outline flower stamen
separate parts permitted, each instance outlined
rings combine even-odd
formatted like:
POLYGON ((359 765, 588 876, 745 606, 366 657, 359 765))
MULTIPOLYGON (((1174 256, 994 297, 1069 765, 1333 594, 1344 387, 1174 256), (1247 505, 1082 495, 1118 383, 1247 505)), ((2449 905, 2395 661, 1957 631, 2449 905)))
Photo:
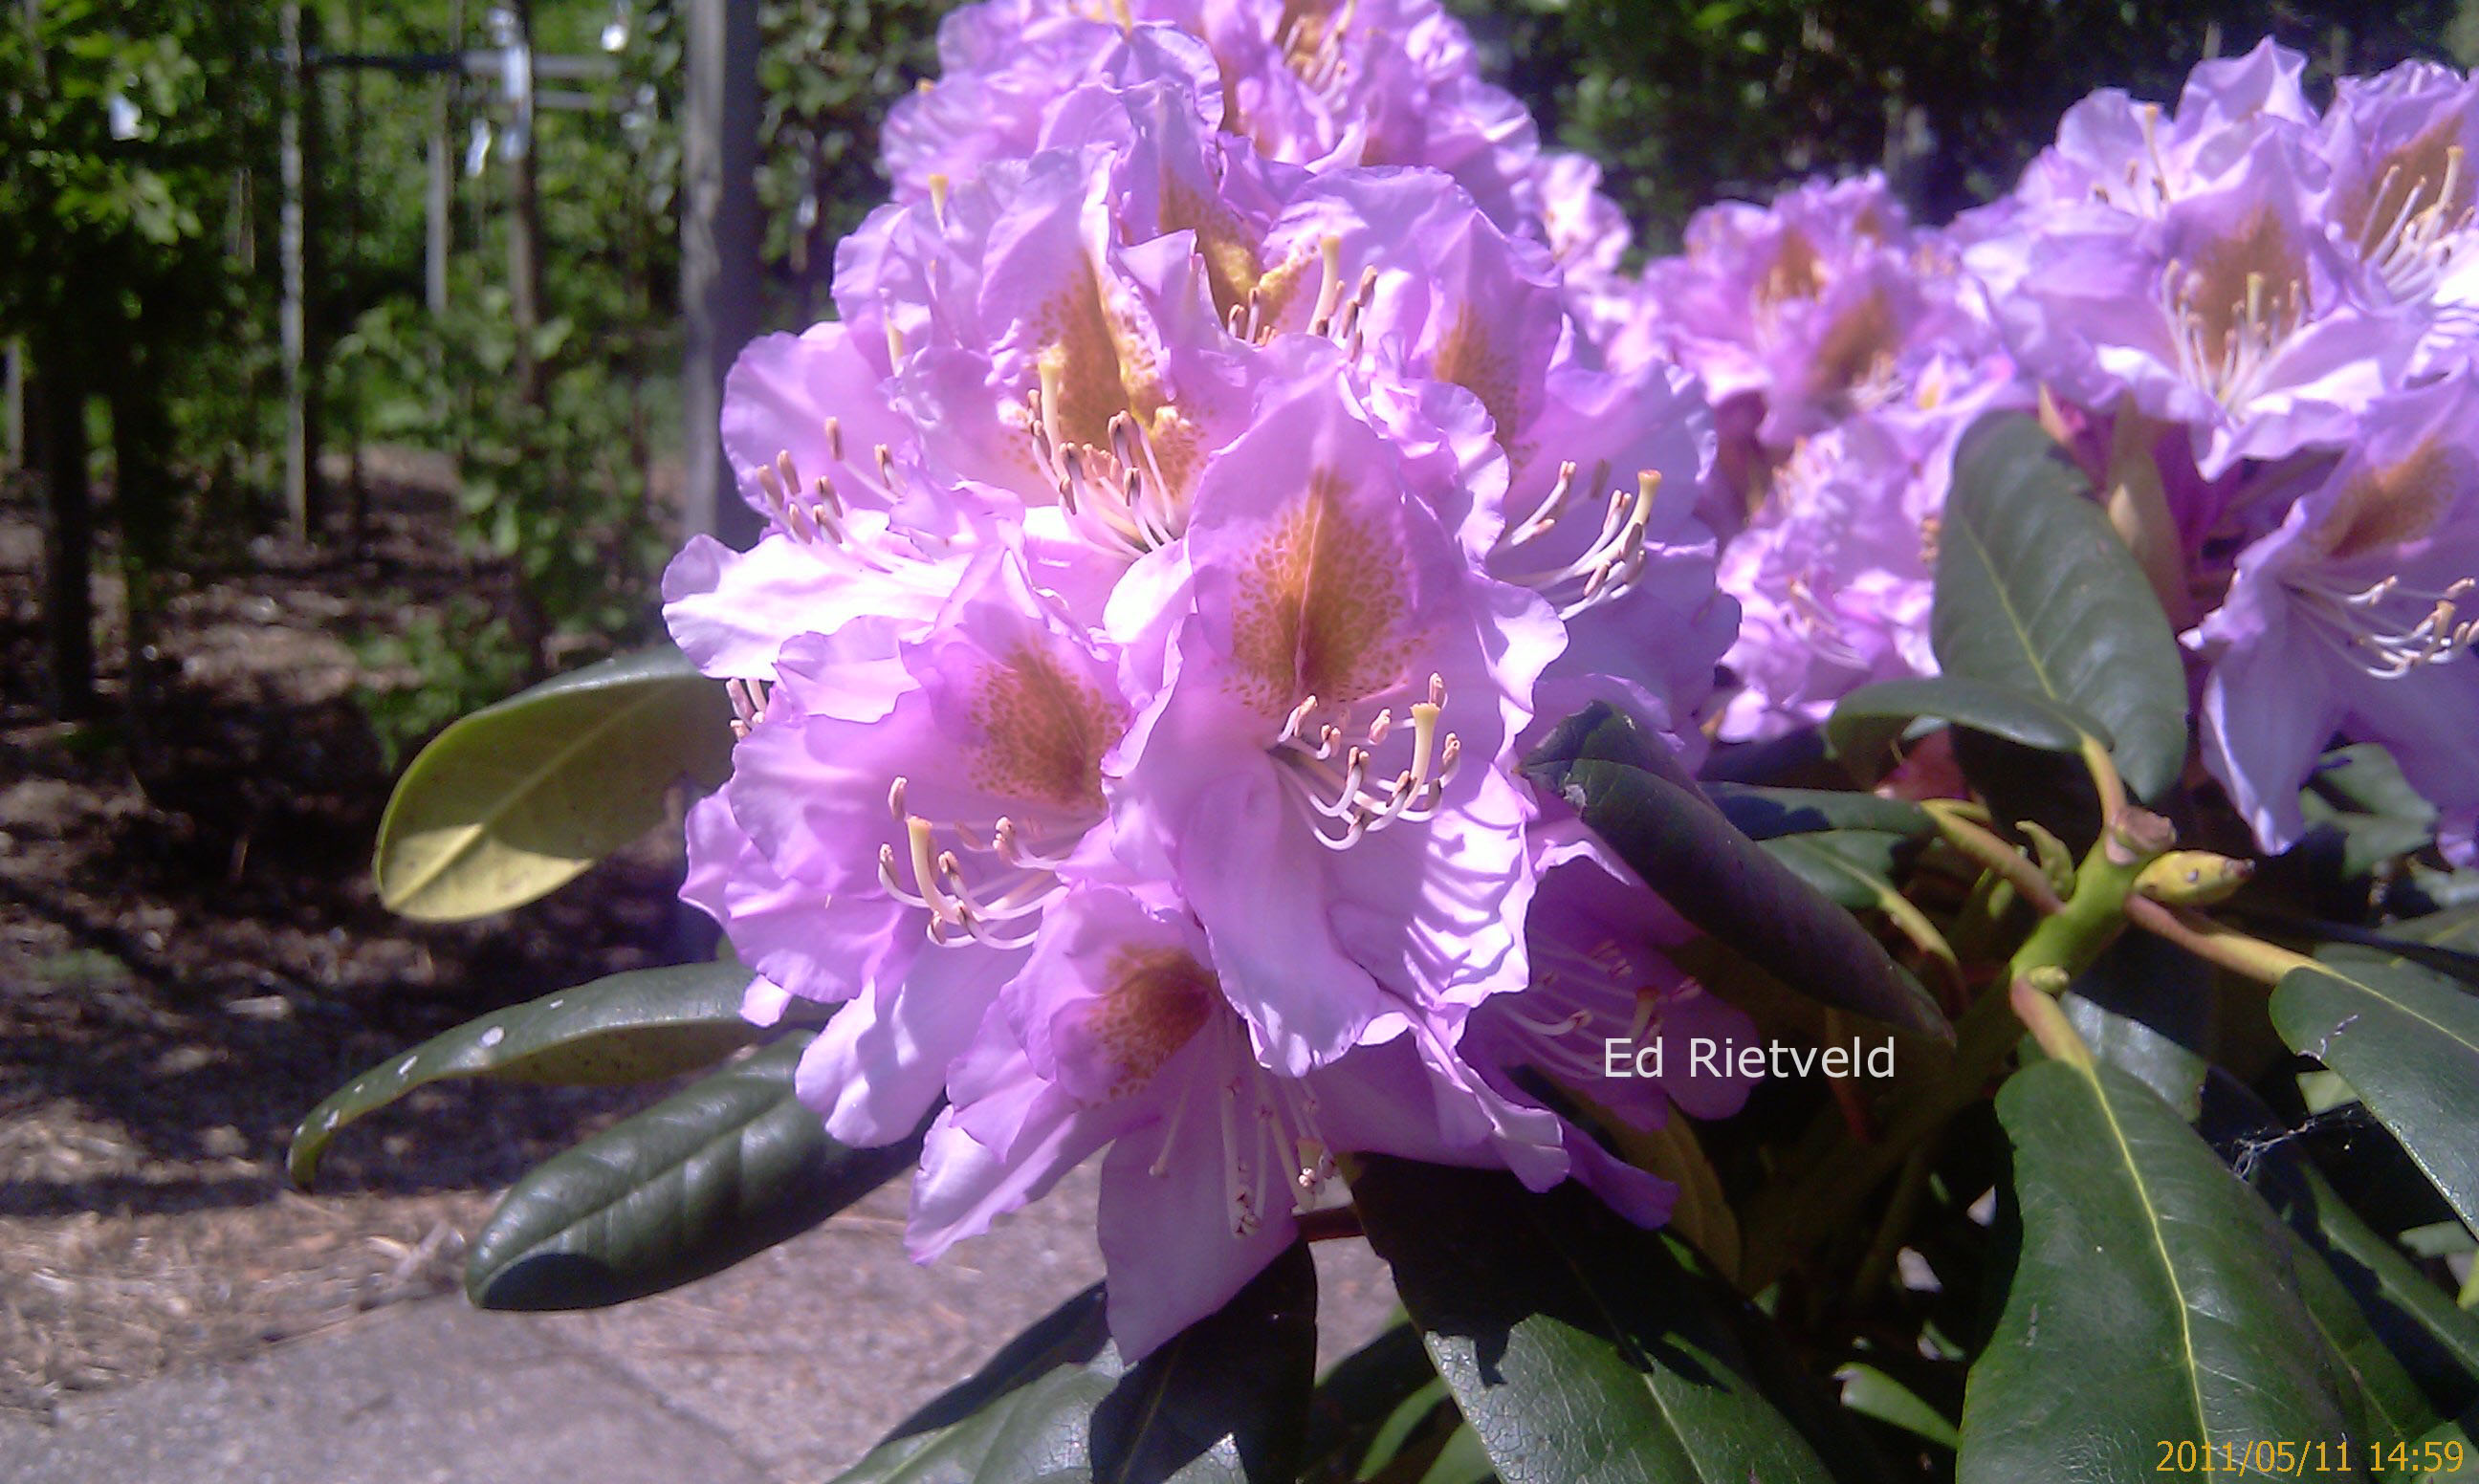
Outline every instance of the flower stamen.
POLYGON ((2311 621, 2310 629, 2354 668, 2377 679, 2394 679, 2463 655, 2479 647, 2479 618, 2461 618, 2459 605, 2479 588, 2479 579, 2462 577, 2436 591, 2408 587, 2396 574, 2359 590, 2307 574, 2293 574, 2285 580, 2311 621))
POLYGON ((2294 278, 2274 293, 2263 272, 2249 271, 2242 291, 2233 303, 2223 306, 2200 301, 2207 289, 2205 275, 2174 262, 2164 269, 2159 287, 2159 303, 2170 326, 2180 374, 2225 407, 2237 407, 2256 398, 2274 360, 2307 319, 2303 286, 2294 278))
MULTIPOLYGON (((2361 255, 2398 302, 2419 302, 2431 297, 2458 254, 2474 216, 2471 208, 2452 210, 2461 184, 2465 150, 2458 144, 2447 146, 2441 181, 2432 182, 2423 175, 2411 180, 2390 218, 2371 214, 2360 237, 2361 255), (2426 196, 2432 184, 2435 194, 2426 196)), ((2390 165, 2371 199, 2378 203, 2390 202, 2402 181, 2404 166, 2390 165)))
POLYGON ((729 724, 735 739, 746 739, 762 718, 770 698, 767 682, 761 679, 737 678, 726 679, 725 690, 734 714, 729 724))
MULTIPOLYGON (((1213 1064, 1235 1068, 1213 1088, 1220 1135, 1228 1231, 1235 1240, 1251 1236, 1270 1217, 1279 1215, 1278 1200, 1294 1210, 1319 1194, 1336 1174, 1336 1161, 1319 1124, 1317 1098, 1304 1083, 1269 1070, 1257 1061, 1239 1017, 1224 1008, 1214 1012, 1205 1049, 1213 1064)), ((1188 1078, 1164 1121, 1161 1149, 1147 1173, 1158 1178, 1169 1173, 1171 1152, 1198 1083, 1188 1078)))
POLYGON ((1319 702, 1312 695, 1291 712, 1273 746, 1294 765, 1284 772, 1314 815, 1313 831, 1321 843, 1334 850, 1346 850, 1367 834, 1399 822, 1419 822, 1432 818, 1459 766, 1462 749, 1458 733, 1440 732, 1439 722, 1446 695, 1442 676, 1431 676, 1428 699, 1408 706, 1412 731, 1410 763, 1392 779, 1373 782, 1374 750, 1397 729, 1392 708, 1383 709, 1359 737, 1348 740, 1342 725, 1331 722, 1318 729, 1314 744, 1301 736, 1319 702), (1339 775, 1325 764, 1341 751, 1345 764, 1339 775), (1330 819, 1342 826, 1339 833, 1329 832, 1318 820, 1330 819))
POLYGON ((967 880, 961 857, 935 844, 939 827, 907 809, 907 780, 899 776, 889 789, 888 811, 904 829, 907 850, 901 857, 893 844, 881 845, 878 875, 881 886, 898 901, 932 914, 925 933, 932 943, 944 947, 968 941, 998 949, 1022 948, 1034 940, 1041 913, 1068 889, 1052 868, 1058 861, 1024 850, 1014 821, 1003 815, 983 841, 961 823, 945 827, 969 853, 997 856, 1010 870, 977 886, 967 880), (993 926, 1034 919, 1017 934, 1002 934, 993 926), (909 885, 899 872, 908 864, 909 885))
POLYGON ((1567 620, 1623 595, 1645 572, 1650 549, 1646 538, 1663 477, 1657 471, 1642 471, 1634 493, 1611 491, 1599 537, 1578 557, 1565 566, 1513 577, 1513 581, 1534 588, 1567 620))

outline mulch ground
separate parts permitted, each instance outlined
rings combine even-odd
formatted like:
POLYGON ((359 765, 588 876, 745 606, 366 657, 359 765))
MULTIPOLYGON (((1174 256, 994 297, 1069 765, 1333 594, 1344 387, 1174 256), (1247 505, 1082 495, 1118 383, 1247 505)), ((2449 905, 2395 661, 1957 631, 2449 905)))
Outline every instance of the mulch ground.
POLYGON ((175 585, 152 671, 165 702, 145 726, 121 714, 127 673, 115 581, 98 577, 104 705, 95 721, 62 725, 42 711, 38 514, 23 483, 0 486, 0 1406, 40 1412, 66 1391, 121 1385, 193 1359, 230 1355, 455 1285, 463 1245, 498 1186, 653 1094, 642 1089, 426 1088, 339 1138, 314 1195, 291 1191, 280 1171, 294 1120, 360 1068, 477 1013, 568 985, 694 952, 696 928, 674 903, 677 845, 656 833, 536 907, 483 924, 428 927, 393 918, 373 900, 367 850, 389 782, 362 701, 411 678, 357 658, 356 641, 395 634, 464 596, 504 602, 505 574, 459 553, 441 461, 380 453, 370 460, 371 516, 361 551, 339 537, 312 553, 263 537, 199 555, 175 585))

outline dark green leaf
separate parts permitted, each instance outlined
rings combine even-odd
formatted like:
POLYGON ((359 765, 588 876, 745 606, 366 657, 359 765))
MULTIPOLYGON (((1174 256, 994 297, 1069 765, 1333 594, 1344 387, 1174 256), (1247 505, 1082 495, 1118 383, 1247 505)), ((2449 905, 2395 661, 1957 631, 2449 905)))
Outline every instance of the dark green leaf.
POLYGON ((2407 959, 2470 985, 2479 986, 2479 906, 2463 906, 2392 925, 2385 933, 2344 938, 2407 959))
POLYGON ((1932 644, 1944 675, 1987 682, 2086 714, 2105 728, 2113 757, 2130 789, 2141 799, 2158 799, 2185 766, 2187 697, 2184 666, 2171 627, 2140 568, 2090 495, 2090 486, 2031 416, 2007 413, 1983 420, 1962 440, 1941 526, 1931 622, 1932 644))
POLYGON ((2142 1081, 2190 1123, 2197 1117, 2208 1061, 2202 1051, 2212 1012, 2212 978, 2208 965, 2148 932, 2122 935, 2061 997, 2061 1009, 2096 1057, 2142 1081))
POLYGON ((2340 1360, 2351 1383, 2343 1394, 2353 1428, 2364 1436, 2389 1440, 2414 1438, 2437 1420, 2438 1414, 2399 1360, 2381 1340, 2351 1292, 2314 1248, 2290 1232, 2287 1254, 2291 1284, 2329 1350, 2340 1360))
POLYGON ((1504 1478, 1545 1484, 1638 1484, 1760 1480, 1780 1484, 1833 1478, 1801 1424, 1820 1424, 1752 1353, 1733 1299, 1681 1267, 1659 1238, 1634 1229, 1572 1183, 1536 1196, 1500 1172, 1443 1168, 1370 1157, 1351 1184, 1373 1247, 1393 1266, 1398 1291, 1463 1412, 1504 1478))
POLYGON ((1918 804, 1863 792, 1823 789, 1766 787, 1709 781, 1700 786, 1735 828, 1758 842, 1784 835, 1855 830, 1890 833, 1906 839, 1925 840, 1934 832, 1934 823, 1918 804))
POLYGON ((653 1081, 712 1063, 765 1033, 738 1013, 752 971, 738 963, 721 962, 623 973, 479 1017, 367 1070, 312 1110, 296 1129, 288 1161, 294 1182, 308 1189, 322 1152, 341 1127, 427 1083, 456 1076, 549 1084, 604 1084, 653 1081))
POLYGON ((1301 1470, 1315 1360, 1316 1275, 1306 1243, 1291 1246, 1217 1313, 1196 1322, 1131 1368, 1108 1345, 1082 1369, 1057 1371, 1022 1391, 973 1476, 976 1484, 1022 1484, 1071 1480, 1090 1484, 1290 1484, 1301 1470))
POLYGON ((1467 1424, 1451 1434, 1430 1468, 1422 1473, 1419 1484, 1480 1484, 1495 1477, 1495 1470, 1489 1454, 1475 1431, 1467 1424))
POLYGON ((1151 1484, 1171 1478, 1194 1484, 1295 1479, 1303 1462, 1309 1401, 1315 1383, 1316 1278, 1307 1243, 1297 1241, 1223 1309, 1191 1326, 1134 1366, 1094 1410, 1091 1422, 1092 1476, 1099 1484, 1151 1484))
POLYGON ((2301 1286, 2327 1335, 2341 1337, 2337 1347, 2360 1373, 2371 1404, 2400 1431, 2420 1423, 2420 1412, 2452 1411, 2479 1399, 2479 1318, 2461 1309, 2392 1243, 2366 1224, 2313 1165, 2285 1141, 2267 1139, 2249 1145, 2239 1165, 2289 1226, 2305 1252, 2297 1266, 2314 1267, 2356 1307, 2356 1328, 2312 1287, 2301 1286))
POLYGON ((2398 957, 2347 946, 2325 949, 2317 965, 2293 969, 2281 980, 2271 998, 2271 1015, 2284 1039, 2296 1051, 2316 1058, 2345 1079, 2467 1224, 2479 1231, 2479 1001, 2456 982, 2398 957))
POLYGON ((2474 1433, 2479 1433, 2479 1408, 2469 1414, 2439 1425, 2417 1441, 2407 1461, 2419 1471, 2414 1475, 2418 1484, 2470 1484, 2479 1479, 2479 1441, 2474 1441, 2474 1433))
POLYGON ((1927 992, 1893 961, 1871 934, 1739 831, 1623 714, 1598 702, 1565 724, 1525 764, 1526 775, 1545 791, 1562 796, 1666 901, 1689 921, 1813 999, 1905 1028, 1950 1038, 1951 1031, 1927 992))
MULTIPOLYGON (((1431 1407, 1444 1400, 1444 1392, 1417 1331, 1407 1321, 1388 1329, 1375 1340, 1336 1364, 1317 1383, 1311 1404, 1303 1478, 1316 1484, 1343 1484, 1367 1471, 1366 1464, 1386 1462, 1402 1446, 1403 1436, 1393 1436, 1382 1458, 1377 1453, 1396 1414, 1425 1393, 1431 1407)), ((1400 1430, 1406 1433, 1428 1409, 1423 1406, 1400 1430)))
POLYGON ((2479 905, 2466 905, 2450 908, 2396 924, 2390 930, 2393 934, 2424 944, 2479 956, 2479 905))
POLYGON ((1416 1328, 1407 1327, 1430 1379, 1382 1415, 1377 1427, 1360 1456, 1357 1469, 1339 1476, 1345 1479, 1409 1478, 1423 1471, 1449 1436, 1464 1426, 1444 1378, 1438 1376, 1416 1328))
POLYGON ((2267 1277, 2285 1269, 2287 1238, 2270 1213, 2152 1090, 2114 1068, 2042 1062, 2012 1076, 1997 1098, 1998 1114, 2015 1149, 2013 1187, 2021 1208, 2021 1249, 1994 1335, 1970 1373, 1956 1473, 1960 1484, 2015 1484, 2028 1478, 2096 1484, 2155 1477, 2160 1442, 2225 1445, 2262 1439, 2367 1440, 2347 1430, 2346 1371, 2293 1292, 2267 1277))
POLYGON ((1081 1374, 1108 1343, 1103 1289, 1098 1284, 1081 1292, 1017 1336, 968 1379, 933 1399, 899 1424, 852 1470, 836 1477, 831 1484, 970 1484, 1024 1391, 1061 1369, 1081 1374))
POLYGON ((1933 718, 2044 751, 2078 754, 2086 735, 2107 745, 2109 733, 2098 721, 2064 701, 2028 694, 2001 683, 1955 675, 1881 681, 1854 690, 1838 701, 1825 729, 1833 755, 1867 778, 1882 773, 1894 760, 1894 747, 1918 718, 1933 718))
POLYGON ((381 822, 373 867, 382 903, 395 911, 424 920, 458 920, 504 910, 539 898, 664 820, 668 786, 684 776, 707 787, 718 785, 730 769, 730 707, 719 683, 699 675, 677 650, 666 648, 606 661, 547 682, 457 721, 423 749, 399 780, 381 822))
POLYGON ((1887 906, 1887 899, 1899 894, 1893 883, 1900 872, 1900 857, 1911 842, 1904 835, 1867 830, 1835 831, 1783 835, 1758 842, 1761 848, 1826 899, 1853 911, 1887 906))
POLYGON ((478 1307, 507 1309, 559 1309, 601 1306, 661 1291, 720 1269, 821 1222, 915 1163, 920 1136, 882 1148, 847 1149, 827 1138, 820 1116, 793 1097, 792 1075, 809 1036, 796 1033, 536 1166, 512 1187, 474 1241, 466 1273, 466 1291, 478 1307))

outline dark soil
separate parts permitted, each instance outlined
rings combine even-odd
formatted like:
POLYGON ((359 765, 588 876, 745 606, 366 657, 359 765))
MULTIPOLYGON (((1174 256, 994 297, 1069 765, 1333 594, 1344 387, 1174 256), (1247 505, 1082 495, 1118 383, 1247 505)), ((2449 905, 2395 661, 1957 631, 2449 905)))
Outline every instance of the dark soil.
POLYGON ((280 1172, 294 1120, 357 1070, 479 1012, 592 978, 696 953, 700 934, 674 901, 677 841, 658 832, 535 907, 473 925, 428 926, 393 918, 373 899, 369 846, 390 782, 364 702, 414 678, 364 664, 354 648, 466 599, 505 603, 505 575, 459 553, 442 462, 380 450, 370 458, 371 519, 358 555, 341 531, 315 553, 259 537, 179 576, 144 679, 159 699, 132 716, 116 579, 97 576, 103 705, 95 720, 64 725, 42 710, 38 515, 23 484, 0 488, 0 1405, 38 1409, 65 1389, 121 1384, 196 1355, 227 1353, 454 1284, 462 1242, 498 1187, 649 1092, 451 1086, 425 1089, 339 1138, 313 1196, 290 1192, 280 1172))

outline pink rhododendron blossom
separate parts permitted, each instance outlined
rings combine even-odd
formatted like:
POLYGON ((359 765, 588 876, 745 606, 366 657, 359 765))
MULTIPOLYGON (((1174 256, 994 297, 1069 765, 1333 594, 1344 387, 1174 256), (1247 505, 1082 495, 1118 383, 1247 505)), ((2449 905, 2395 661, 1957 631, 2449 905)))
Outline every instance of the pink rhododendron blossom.
MULTIPOLYGON (((1404 142, 1399 78, 1350 120, 1314 115, 1403 75, 1452 82, 1461 33, 1430 13, 1348 8, 1274 38, 1297 54, 1265 75, 1229 67, 1259 11, 1207 6, 1181 28, 1104 26, 985 7, 950 25, 951 58, 976 59, 999 132, 1019 129, 881 212, 838 254, 838 324, 749 347, 727 389, 730 456, 747 471, 744 491, 770 518, 747 554, 699 541, 666 579, 666 613, 685 652, 733 686, 742 730, 732 775, 692 816, 686 896, 719 919, 758 975, 747 1010, 760 1019, 794 995, 842 1007, 803 1058, 795 1087, 839 1139, 881 1144, 903 1137, 944 1099, 916 1190, 912 1241, 925 1260, 1106 1148, 1101 1236, 1124 1353, 1137 1354, 1219 1305, 1289 1241, 1333 1171, 1332 1153, 1367 1150, 1508 1168, 1536 1187, 1585 1178, 1621 1211, 1657 1222, 1668 1187, 1610 1157, 1513 1072, 1539 1048, 1521 1011, 1511 1036, 1475 1033, 1473 1014, 1499 998, 1569 1014, 1565 981, 1541 982, 1532 954, 1595 955, 1550 918, 1532 926, 1542 804, 1516 776, 1524 742, 1554 721, 1544 694, 1617 693, 1686 751, 1736 614, 1693 513, 1712 464, 1712 432, 1701 397, 1668 365, 1588 365, 1553 251, 1500 225, 1454 174, 1348 160, 1404 142), (1077 85, 1025 109, 1029 77, 1005 36, 1084 59, 1077 85), (1316 172, 1259 153, 1332 124, 1316 172), (1197 37, 1224 61, 1214 93, 1181 73, 1197 37)), ((1646 938, 1605 974, 1591 1027, 1621 1023, 1614 999, 1639 989, 1686 1016, 1697 998, 1646 938)), ((1689 1107, 1733 1108, 1741 1090, 1671 1087, 1689 1107)))
POLYGON ((1664 1125, 1674 1105, 1700 1118, 1725 1117, 1742 1107, 1752 1082, 1737 1076, 1700 1075, 1693 1059, 1695 1041, 1752 1043, 1755 1029, 1744 1013, 1710 995, 1668 960, 1663 950, 1688 942, 1695 933, 1601 844, 1572 820, 1552 818, 1535 827, 1530 842, 1543 883, 1526 922, 1533 983, 1521 993, 1492 998, 1472 1012, 1467 1043, 1511 1094, 1516 1088, 1508 1074, 1526 1067, 1572 1087, 1588 1087, 1597 1106, 1631 1128, 1648 1131, 1664 1125), (1607 1077, 1613 1045, 1633 1053, 1659 1045, 1659 1077, 1607 1077))
MULTIPOLYGON (((2174 108, 2133 98, 2121 90, 2105 88, 2068 109, 2060 119, 2055 142, 2029 165, 2014 192, 1997 207, 2001 217, 2017 211, 2039 215, 2093 207, 2138 217, 2157 217, 2175 201, 2220 184, 2267 133, 2297 132, 2314 124, 2317 116, 2300 86, 2305 58, 2266 38, 2242 56, 2203 62, 2193 68, 2174 108)), ((2002 286, 2010 291, 2017 279, 2004 274, 2002 286)))
POLYGON ((1670 354, 1700 376, 1717 405, 1752 393, 1765 398, 1765 441, 1778 447, 1827 422, 1878 372, 1912 333, 1936 333, 1919 320, 1945 308, 1924 290, 1914 258, 1921 242, 1880 176, 1811 183, 1781 194, 1769 206, 1728 201, 1699 212, 1688 225, 1683 254, 1647 265, 1636 318, 1609 351, 1612 365, 1627 365, 1654 353, 1670 354))
POLYGON ((1172 645, 1169 679, 1124 754, 1123 831, 1175 879, 1207 933, 1217 972, 1248 1019, 1267 1063, 1296 1076, 1361 1042, 1400 1034, 1402 1013, 1520 988, 1525 980, 1520 926, 1531 884, 1522 855, 1526 806, 1501 764, 1532 710, 1532 684, 1563 645, 1557 619, 1536 596, 1476 572, 1438 519, 1425 491, 1406 486, 1380 431, 1355 416, 1334 380, 1316 377, 1279 396, 1202 492, 1188 542, 1191 597, 1172 645))
POLYGON ((2121 398, 2148 417, 2186 426, 2203 474, 2215 477, 2242 459, 2268 460, 2341 440, 2367 404, 2400 381, 2421 334, 2415 319, 2370 306, 2364 270, 2319 228, 2314 171, 2298 134, 2268 131, 2218 183, 2172 201, 2156 217, 2140 217, 2089 207, 2045 223, 2027 254, 2027 276, 2005 311, 2012 347, 2026 371, 2082 406, 2109 409, 2121 398))
POLYGON ((2199 626, 2190 640, 2210 662, 2202 704, 2204 758, 2269 849, 2287 848, 2304 833, 2298 792, 2333 736, 2384 744, 2414 787, 2441 807, 2446 837, 2466 856, 2471 819, 2479 813, 2479 660, 2470 652, 2479 626, 2468 614, 2479 573, 2479 389, 2464 374, 2427 388, 2401 394, 2373 408, 2329 475, 2291 505, 2279 527, 2239 554, 2227 601, 2199 626))
POLYGON ((1588 157, 1569 151, 1545 151, 1536 159, 1533 174, 1540 197, 1546 243, 1559 265, 1565 292, 1584 344, 1582 352, 1596 356, 1630 317, 1634 296, 1620 269, 1633 238, 1632 228, 1616 203, 1600 192, 1601 166, 1588 157))
POLYGON ((2479 199, 2472 151, 2479 146, 2479 86, 2456 68, 2411 61, 2374 78, 2341 78, 2333 106, 2322 120, 2314 147, 2329 170, 2325 215, 2327 233, 2366 266, 2377 293, 2399 304, 2432 307, 2449 317, 2449 333, 2466 342, 2479 299, 2472 207, 2479 199))
POLYGON ((1723 730, 1733 738, 1760 738, 1822 721, 1841 696, 1866 682, 1937 670, 1927 641, 1932 563, 1924 544, 1927 489, 1893 438, 1867 421, 1856 421, 1806 439, 1775 473, 1764 505, 1750 526, 1731 541, 1723 558, 1720 580, 1742 601, 1743 617, 1738 638, 1725 661, 1743 683, 1728 704, 1723 730))
POLYGON ((1612 371, 1590 364, 1550 251, 1500 231, 1463 194, 1430 172, 1370 171, 1319 178, 1299 191, 1267 235, 1267 252, 1286 262, 1324 254, 1330 286, 1353 286, 1332 313, 1295 298, 1267 320, 1273 328, 1314 327, 1321 316, 1352 346, 1373 383, 1433 389, 1420 411, 1451 438, 1479 412, 1478 427, 1502 454, 1504 496, 1457 512, 1461 539, 1498 576, 1535 589, 1567 624, 1570 652, 1550 674, 1610 678, 1639 713, 1691 736, 1710 690, 1710 666, 1726 643, 1736 616, 1713 592, 1711 539, 1694 514, 1710 481, 1715 447, 1709 411, 1692 378, 1664 360, 1612 371))
POLYGON ((2047 397, 2047 419, 2100 488, 2121 492, 2115 511, 2196 663, 2203 758, 2268 851, 2295 844, 2303 829, 2297 788, 2336 736, 2383 742, 2442 815, 2447 849, 2464 852, 2473 802, 2467 749, 2467 624, 2454 617, 2470 571, 2456 551, 2474 473, 2449 423, 2479 332, 2470 260, 2473 192, 2465 161, 2479 129, 2479 91, 2462 72, 2423 63, 2338 83, 2333 107, 2319 115, 2298 89, 2303 58, 2266 42, 2242 58, 2198 67, 2173 114, 2105 92, 2077 107, 2010 197, 1955 224, 1969 262, 1999 306, 2007 346, 2047 397))
POLYGON ((1821 720, 1837 699, 1862 683, 1935 670, 1928 640, 1931 540, 1960 433, 1984 411, 2028 400, 1973 283, 1944 238, 1912 227, 1879 177, 1803 185, 1765 207, 1730 202, 1700 213, 1689 225, 1685 254, 1648 266, 1631 319, 1606 347, 1611 365, 1624 368, 1666 354, 1701 378, 1718 406, 1717 477, 1708 484, 1701 514, 1722 535, 1721 584, 1745 612, 1726 664, 1737 682, 1720 725, 1725 739, 1764 738, 1821 720))
MULTIPOLYGON (((1627 1215, 1650 1224, 1666 1216, 1672 1191, 1659 1179, 1618 1163, 1561 1118, 1523 1096, 1498 1091, 1430 1029, 1353 1050, 1338 1062, 1295 1076, 1264 1065, 1217 977, 1208 936, 1174 902, 1139 887, 1078 886, 1059 906, 1025 968, 1010 981, 949 1079, 952 1104, 932 1129, 914 1196, 910 1242, 925 1260, 1047 1190, 1067 1170, 1104 1147, 1099 1217, 1112 1331, 1123 1350, 1139 1355, 1222 1304, 1295 1238, 1295 1216, 1329 1195, 1340 1151, 1383 1152, 1445 1164, 1505 1165, 1538 1188, 1571 1175, 1585 1179, 1627 1215)), ((1743 1087, 1696 1089, 1717 1111, 1734 1111, 1743 1087)))
POLYGON ((1129 0, 1105 16, 1055 0, 986 0, 950 14, 939 33, 942 78, 896 106, 884 130, 887 162, 899 201, 925 197, 936 177, 962 178, 986 160, 1028 155, 1057 141, 1061 119, 1078 112, 1078 90, 1167 79, 1183 82, 1195 117, 1206 127, 1233 137, 1265 159, 1322 171, 1367 165, 1425 166, 1451 174, 1502 227, 1542 235, 1537 130, 1520 101, 1481 79, 1470 36, 1435 0, 1344 0, 1306 6, 1270 0, 1129 0))

